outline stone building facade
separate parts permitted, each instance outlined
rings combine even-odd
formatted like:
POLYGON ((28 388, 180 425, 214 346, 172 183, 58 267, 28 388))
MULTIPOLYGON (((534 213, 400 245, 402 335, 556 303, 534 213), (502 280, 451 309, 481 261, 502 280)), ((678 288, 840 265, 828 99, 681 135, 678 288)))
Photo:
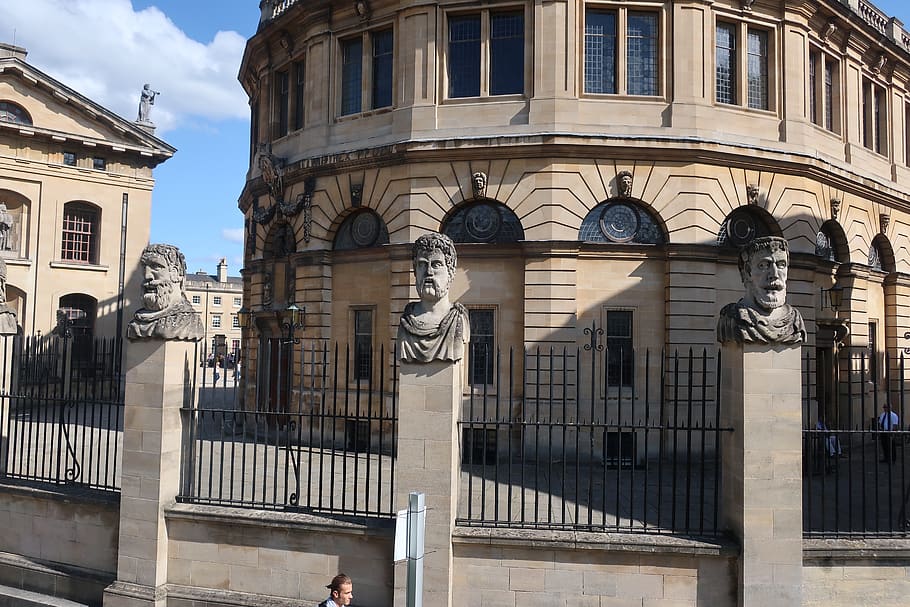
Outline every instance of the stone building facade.
POLYGON ((807 322, 809 347, 820 362, 814 380, 829 415, 848 415, 834 399, 832 351, 838 344, 867 349, 876 355, 865 390, 886 395, 884 357, 901 352, 910 323, 905 302, 910 283, 907 231, 910 168, 910 34, 869 2, 729 2, 702 2, 452 3, 409 4, 373 2, 305 7, 300 2, 263 2, 259 32, 249 40, 239 75, 251 103, 250 171, 240 202, 246 224, 245 291, 256 329, 248 334, 252 353, 280 335, 278 310, 292 302, 306 309, 305 337, 350 342, 363 334, 388 345, 405 304, 412 296, 409 243, 426 230, 444 231, 457 242, 460 261, 452 296, 469 307, 476 336, 503 350, 528 344, 575 347, 588 326, 605 327, 609 352, 633 352, 638 366, 648 350, 715 347, 715 318, 721 306, 739 296, 736 247, 758 235, 786 237, 793 255, 788 292, 807 322), (831 307, 831 288, 845 295, 838 310, 831 307))
POLYGON ((193 306, 202 315, 205 331, 204 342, 206 352, 225 356, 229 353, 237 353, 241 347, 241 326, 238 314, 243 307, 243 293, 241 276, 228 276, 228 263, 223 257, 218 263, 215 274, 209 274, 203 270, 187 274, 185 288, 187 296, 193 306))
POLYGON ((142 278, 135 273, 135 261, 149 238, 154 167, 171 157, 176 150, 153 135, 154 125, 141 126, 120 117, 27 63, 25 49, 0 43, 0 255, 7 266, 7 296, 25 334, 50 331, 55 326, 57 309, 65 309, 79 335, 121 336, 133 304, 124 293, 135 293, 142 278))

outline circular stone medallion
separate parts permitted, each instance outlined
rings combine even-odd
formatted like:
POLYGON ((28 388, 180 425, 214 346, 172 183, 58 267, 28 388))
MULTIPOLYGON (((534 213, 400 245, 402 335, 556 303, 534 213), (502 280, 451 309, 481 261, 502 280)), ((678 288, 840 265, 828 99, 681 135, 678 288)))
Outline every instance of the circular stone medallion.
POLYGON ((489 204, 481 203, 473 206, 466 211, 465 216, 465 228, 469 235, 476 240, 482 242, 487 242, 495 239, 499 232, 501 225, 501 217, 497 209, 489 204))
POLYGON ((628 242, 634 239, 640 228, 640 220, 637 211, 629 205, 619 203, 615 203, 607 206, 601 214, 600 223, 601 230, 605 237, 614 242, 628 242))
POLYGON ((364 247, 372 246, 376 241, 379 235, 379 221, 377 216, 369 212, 362 212, 355 217, 351 224, 351 236, 357 246, 364 247))

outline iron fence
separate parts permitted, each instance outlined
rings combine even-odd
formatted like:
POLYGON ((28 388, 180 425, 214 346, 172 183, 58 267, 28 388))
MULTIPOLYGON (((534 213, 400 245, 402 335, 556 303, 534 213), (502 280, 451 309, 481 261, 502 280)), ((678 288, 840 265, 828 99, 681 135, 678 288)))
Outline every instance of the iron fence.
MULTIPOLYGON (((240 376, 227 370, 214 375, 216 369, 203 368, 198 405, 183 410, 186 441, 178 501, 238 507, 369 517, 392 517, 397 432, 397 358, 393 349, 354 353, 350 347, 313 342, 297 349, 291 340, 279 340, 259 349, 256 361, 257 379, 246 384, 240 376), (365 355, 372 361, 366 374, 361 371, 365 355)), ((243 370, 251 368, 248 355, 238 355, 243 370)))
POLYGON ((846 351, 836 356, 805 350, 803 364, 804 376, 803 451, 804 459, 803 492, 804 535, 815 537, 873 537, 906 536, 910 533, 910 435, 905 418, 906 372, 904 356, 870 355, 867 351, 855 352, 846 351))
POLYGON ((119 492, 123 419, 122 341, 116 338, 107 339, 50 335, 38 336, 6 336, 0 339, 0 422, 6 424, 5 440, 0 451, 0 475, 4 479, 81 487, 112 492, 119 492))
POLYGON ((471 354, 495 357, 492 384, 472 385, 462 418, 462 484, 457 517, 458 525, 475 526, 681 534, 708 536, 720 534, 720 434, 730 429, 720 427, 719 394, 714 380, 719 374, 720 357, 708 353, 664 356, 655 361, 649 352, 635 352, 631 348, 605 351, 595 343, 599 330, 590 328, 591 344, 576 349, 524 351, 517 358, 514 352, 489 354, 473 349, 471 354))

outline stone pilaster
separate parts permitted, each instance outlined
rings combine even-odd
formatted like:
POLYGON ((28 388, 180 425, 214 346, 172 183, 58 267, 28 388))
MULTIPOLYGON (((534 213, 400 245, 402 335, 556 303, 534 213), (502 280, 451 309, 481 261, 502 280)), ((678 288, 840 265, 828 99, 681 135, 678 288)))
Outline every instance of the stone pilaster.
MULTIPOLYGON (((423 604, 444 607, 452 605, 453 548, 451 540, 456 512, 460 463, 457 423, 462 395, 462 364, 436 361, 425 364, 402 363, 399 378, 399 398, 398 461, 400 465, 396 471, 395 505, 398 510, 407 508, 409 491, 425 492, 427 508, 425 542, 425 556, 423 561, 424 596, 423 604)), ((395 605, 406 605, 405 592, 407 584, 406 562, 395 566, 395 605)))
POLYGON ((724 425, 733 429, 723 439, 723 511, 727 526, 735 533, 742 545, 739 567, 739 595, 737 604, 741 607, 797 607, 801 605, 802 566, 801 395, 801 348, 797 346, 776 346, 727 344, 721 350, 721 391, 724 425))
POLYGON ((193 371, 195 344, 181 341, 143 340, 129 342, 126 347, 126 375, 122 483, 117 580, 105 590, 104 607, 164 607, 166 600, 164 589, 167 579, 168 541, 163 509, 175 499, 178 492, 181 457, 182 425, 180 411, 185 399, 194 397, 186 386, 193 371))

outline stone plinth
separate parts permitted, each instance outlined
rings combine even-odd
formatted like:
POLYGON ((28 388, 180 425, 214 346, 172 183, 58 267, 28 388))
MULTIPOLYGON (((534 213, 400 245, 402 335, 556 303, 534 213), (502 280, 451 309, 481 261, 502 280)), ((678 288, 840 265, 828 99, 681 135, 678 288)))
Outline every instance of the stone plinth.
POLYGON ((723 509, 725 521, 741 542, 742 552, 739 562, 739 605, 743 607, 796 607, 801 605, 802 566, 801 373, 800 346, 727 345, 722 348, 721 399, 723 423, 734 431, 724 434, 722 458, 723 466, 723 509))
MULTIPOLYGON (((397 509, 407 509, 409 491, 425 492, 427 512, 426 520, 425 555, 423 561, 424 605, 443 607, 452 606, 453 562, 452 535, 457 502, 460 462, 457 424, 462 392, 462 364, 437 361, 425 364, 401 363, 399 383, 398 467, 396 471, 395 505, 397 509)), ((395 568, 395 605, 406 605, 407 564, 398 563, 395 568)))
POLYGON ((193 398, 187 388, 195 356, 195 344, 183 341, 142 340, 129 342, 126 347, 126 375, 122 483, 117 581, 105 590, 104 607, 137 606, 165 606, 164 585, 167 581, 168 541, 163 508, 173 501, 178 494, 182 429, 180 410, 186 398, 193 398))

